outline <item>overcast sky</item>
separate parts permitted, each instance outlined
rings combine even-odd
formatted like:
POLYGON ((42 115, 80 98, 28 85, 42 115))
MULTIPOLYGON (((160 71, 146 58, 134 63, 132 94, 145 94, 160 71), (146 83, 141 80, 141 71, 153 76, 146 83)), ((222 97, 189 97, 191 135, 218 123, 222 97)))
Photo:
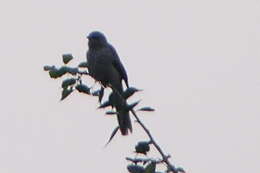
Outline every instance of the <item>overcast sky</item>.
MULTIPOLYGON (((44 65, 62 65, 60 56, 64 53, 72 53, 76 58, 71 65, 75 65, 84 60, 87 47, 86 35, 93 30, 99 30, 105 33, 110 43, 114 45, 128 73, 130 85, 145 90, 135 96, 132 101, 142 99, 140 106, 153 106, 157 112, 140 115, 165 152, 172 155, 171 162, 191 173, 248 172, 259 172, 260 168, 260 117, 260 2, 255 0, 221 0, 209 1, 205 0, 165 1, 89 1, 85 0, 63 1, 46 0, 42 1, 31 0, 15 1, 10 0, 1 3, 0 7, 1 81, 0 152, 0 173, 47 173, 126 172, 126 156, 135 156, 133 152, 136 142, 145 137, 138 124, 134 124, 134 133, 126 137, 117 135, 108 147, 103 147, 117 123, 116 118, 106 117, 103 110, 96 110, 98 103, 96 98, 74 93, 64 102, 60 102, 61 80, 53 80, 42 70, 44 65)), ((152 155, 159 156, 155 151, 152 155)))

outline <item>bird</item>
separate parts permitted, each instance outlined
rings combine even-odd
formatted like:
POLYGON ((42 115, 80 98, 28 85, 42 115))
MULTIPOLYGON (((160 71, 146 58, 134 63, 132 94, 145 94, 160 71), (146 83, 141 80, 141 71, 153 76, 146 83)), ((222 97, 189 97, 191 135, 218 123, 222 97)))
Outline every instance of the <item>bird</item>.
POLYGON ((129 88, 128 77, 125 69, 115 49, 107 40, 106 36, 102 32, 98 31, 94 31, 87 35, 88 43, 88 49, 86 54, 87 60, 88 71, 90 76, 96 81, 100 82, 103 87, 112 87, 112 93, 110 96, 110 100, 114 100, 113 101, 112 107, 115 107, 117 114, 117 118, 120 130, 122 135, 128 135, 128 131, 132 132, 132 126, 129 114, 129 112, 126 108, 126 102, 122 96, 123 92, 123 88, 122 81, 124 81, 127 88, 129 88))

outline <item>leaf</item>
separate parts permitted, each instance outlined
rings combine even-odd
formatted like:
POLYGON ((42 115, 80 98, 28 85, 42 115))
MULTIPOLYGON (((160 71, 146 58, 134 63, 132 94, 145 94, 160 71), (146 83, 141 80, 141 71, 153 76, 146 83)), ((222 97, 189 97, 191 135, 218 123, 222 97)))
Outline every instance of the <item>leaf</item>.
POLYGON ((144 173, 145 171, 145 170, 142 166, 131 164, 132 165, 128 165, 127 168, 130 173, 144 173))
POLYGON ((81 62, 78 66, 78 67, 83 68, 88 68, 88 63, 86 62, 81 62))
POLYGON ((73 89, 72 88, 68 89, 66 88, 64 89, 63 89, 62 93, 61 102, 63 100, 73 92, 73 89))
POLYGON ((77 86, 75 87, 77 91, 78 89, 78 92, 84 93, 89 95, 90 93, 90 88, 86 85, 82 84, 77 84, 79 85, 75 85, 77 86))
POLYGON ((113 131, 108 141, 105 146, 107 146, 111 141, 119 129, 119 126, 117 126, 113 131))
POLYGON ((78 68, 67 67, 67 72, 71 74, 71 75, 75 75, 79 72, 78 68))
POLYGON ((143 161, 143 165, 145 165, 147 162, 148 161, 143 161))
POLYGON ((59 69, 55 68, 56 67, 50 69, 49 72, 49 74, 51 78, 55 78, 55 79, 60 77, 67 73, 70 73, 71 75, 75 75, 79 72, 77 68, 72 68, 65 66, 60 67, 59 69))
POLYGON ((132 110, 138 103, 139 105, 140 100, 131 104, 127 105, 127 110, 132 110))
POLYGON ((58 71, 59 75, 61 76, 67 73, 68 72, 68 68, 69 67, 63 66, 59 68, 58 71))
POLYGON ((99 90, 97 90, 93 92, 92 93, 93 96, 99 96, 100 92, 100 88, 99 90))
POLYGON ((99 103, 101 103, 104 93, 104 88, 102 86, 99 93, 99 97, 98 95, 99 99, 99 103))
POLYGON ((128 97, 132 96, 135 92, 142 91, 133 87, 130 87, 126 89, 123 93, 124 94, 122 94, 125 99, 130 98, 128 97))
POLYGON ((44 71, 48 71, 52 70, 56 68, 53 64, 53 66, 46 65, 43 67, 44 71))
POLYGON ((108 111, 104 114, 109 115, 114 115, 118 114, 118 112, 112 111, 108 111))
POLYGON ((70 79, 65 79, 62 83, 62 88, 67 88, 67 87, 75 84, 76 83, 76 79, 72 78, 68 78, 70 79))
POLYGON ((150 107, 143 107, 137 110, 140 111, 151 111, 149 112, 154 111, 156 110, 150 107))
POLYGON ((145 154, 146 155, 150 150, 149 142, 143 141, 140 142, 139 141, 135 147, 135 152, 138 153, 145 154))
POLYGON ((185 173, 185 170, 183 168, 179 167, 175 169, 177 171, 175 172, 185 173))
POLYGON ((144 173, 155 173, 156 165, 156 163, 152 161, 150 164, 145 167, 145 169, 144 173))
POLYGON ((64 64, 66 64, 72 60, 73 58, 72 54, 63 54, 62 56, 64 64))
POLYGON ((107 101, 105 102, 98 107, 98 109, 103 108, 110 106, 111 106, 111 102, 109 101, 107 101))
POLYGON ((54 68, 50 70, 49 69, 49 73, 50 77, 55 79, 60 77, 63 75, 60 74, 58 69, 54 68))

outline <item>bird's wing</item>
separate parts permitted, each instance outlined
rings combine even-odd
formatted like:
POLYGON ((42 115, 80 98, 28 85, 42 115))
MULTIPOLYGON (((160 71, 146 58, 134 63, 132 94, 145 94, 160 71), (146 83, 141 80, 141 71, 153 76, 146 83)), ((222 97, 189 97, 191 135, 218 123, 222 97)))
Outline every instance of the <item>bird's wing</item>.
POLYGON ((129 86, 128 81, 128 77, 125 69, 120 60, 118 55, 117 55, 116 51, 113 47, 113 46, 110 45, 110 48, 113 55, 113 58, 112 63, 115 68, 119 73, 121 77, 121 79, 123 79, 124 80, 127 87, 128 88, 129 86))

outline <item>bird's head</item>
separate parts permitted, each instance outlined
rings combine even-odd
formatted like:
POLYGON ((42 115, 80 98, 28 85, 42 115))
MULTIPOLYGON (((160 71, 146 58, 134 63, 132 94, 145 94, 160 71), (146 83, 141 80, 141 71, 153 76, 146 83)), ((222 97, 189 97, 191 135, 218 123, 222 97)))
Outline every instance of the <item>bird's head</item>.
POLYGON ((107 42, 106 38, 104 34, 98 31, 94 31, 92 32, 87 36, 88 40, 89 49, 90 48, 99 48, 107 44, 107 42))

